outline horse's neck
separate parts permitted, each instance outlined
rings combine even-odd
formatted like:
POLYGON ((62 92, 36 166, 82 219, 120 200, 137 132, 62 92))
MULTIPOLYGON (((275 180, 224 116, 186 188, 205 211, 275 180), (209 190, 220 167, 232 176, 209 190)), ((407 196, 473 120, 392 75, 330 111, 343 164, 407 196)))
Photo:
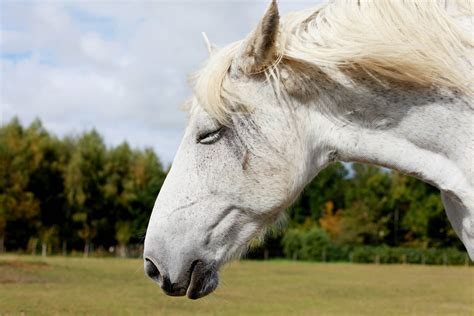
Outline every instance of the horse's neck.
POLYGON ((327 135, 326 143, 330 154, 337 159, 344 161, 360 162, 384 166, 414 176, 439 188, 446 212, 454 229, 464 244, 472 260, 474 259, 474 111, 472 98, 464 97, 458 94, 448 93, 442 94, 429 92, 419 93, 400 91, 394 94, 389 93, 384 97, 377 93, 368 93, 367 97, 354 95, 350 98, 334 104, 338 109, 334 112, 342 117, 327 120, 323 126, 331 132, 315 131, 320 135, 327 135))
POLYGON ((348 93, 336 105, 339 118, 327 121, 332 125, 327 141, 333 149, 337 160, 367 163, 386 167, 411 175, 436 186, 441 190, 455 194, 459 199, 470 203, 474 210, 473 192, 474 170, 472 163, 474 151, 474 112, 467 99, 455 93, 447 93, 442 94, 429 91, 422 92, 408 89, 398 91, 377 89, 360 93, 348 93))

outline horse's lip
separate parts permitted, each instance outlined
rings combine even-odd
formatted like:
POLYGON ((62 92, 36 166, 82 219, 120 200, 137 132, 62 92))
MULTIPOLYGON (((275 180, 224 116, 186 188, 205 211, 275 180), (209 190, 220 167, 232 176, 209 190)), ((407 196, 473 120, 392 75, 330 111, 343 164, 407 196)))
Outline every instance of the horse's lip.
POLYGON ((164 293, 169 296, 184 296, 186 293, 186 288, 180 288, 178 289, 177 289, 173 292, 169 292, 165 290, 163 290, 164 293))
POLYGON ((217 265, 215 261, 206 263, 206 262, 198 260, 193 263, 191 270, 190 282, 188 288, 186 292, 187 297, 191 299, 197 299, 205 296, 211 293, 217 288, 218 281, 217 265))

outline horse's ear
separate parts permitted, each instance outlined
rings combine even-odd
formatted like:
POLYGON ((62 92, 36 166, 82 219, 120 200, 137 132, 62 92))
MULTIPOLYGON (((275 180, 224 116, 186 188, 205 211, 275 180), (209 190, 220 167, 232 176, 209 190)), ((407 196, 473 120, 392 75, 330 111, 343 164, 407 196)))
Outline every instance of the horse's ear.
POLYGON ((271 64, 276 59, 276 42, 279 30, 279 14, 276 0, 273 0, 257 26, 244 42, 233 62, 233 70, 242 72, 248 75, 258 73, 271 64))
POLYGON ((217 50, 217 47, 209 41, 209 38, 208 38, 206 33, 204 32, 202 32, 202 35, 207 49, 210 56, 217 50))

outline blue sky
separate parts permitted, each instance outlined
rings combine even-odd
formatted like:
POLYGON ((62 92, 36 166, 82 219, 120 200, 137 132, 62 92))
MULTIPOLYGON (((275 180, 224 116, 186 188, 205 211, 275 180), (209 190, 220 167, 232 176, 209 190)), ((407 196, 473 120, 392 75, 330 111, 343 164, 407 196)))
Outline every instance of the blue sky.
MULTIPOLYGON (((185 128, 185 115, 179 109, 179 105, 192 94, 186 82, 188 74, 196 69, 208 57, 200 32, 205 31, 211 40, 220 46, 242 38, 250 32, 267 6, 268 1, 104 1, 2 1, 0 3, 0 117, 3 125, 16 115, 24 124, 28 124, 35 118, 40 118, 47 129, 60 136, 82 132, 94 127, 103 135, 107 144, 115 145, 127 140, 132 147, 153 147, 165 164, 171 162, 185 128)), ((319 1, 280 1, 281 13, 315 6, 319 1)))

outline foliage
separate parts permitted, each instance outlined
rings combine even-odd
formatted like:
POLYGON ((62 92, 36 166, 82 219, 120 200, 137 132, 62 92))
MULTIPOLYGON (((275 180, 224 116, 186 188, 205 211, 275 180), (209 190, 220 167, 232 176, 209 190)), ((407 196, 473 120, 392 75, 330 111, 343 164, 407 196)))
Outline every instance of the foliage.
POLYGON ((336 163, 329 166, 321 172, 308 184, 299 198, 289 211, 289 217, 294 224, 302 224, 308 217, 315 221, 316 221, 322 216, 325 205, 329 200, 333 201, 335 209, 340 209, 344 207, 344 197, 345 187, 347 183, 346 178, 348 174, 348 170, 340 163, 336 163))
POLYGON ((9 124, 1 128, 0 133, 0 252, 3 251, 3 244, 7 234, 8 225, 10 222, 19 221, 30 220, 37 215, 39 208, 39 202, 34 193, 30 191, 28 186, 31 173, 36 168, 41 157, 40 144, 36 139, 44 133, 36 121, 25 131, 17 119, 13 119, 9 124))
POLYGON ((443 265, 465 265, 470 263, 466 252, 453 248, 439 249, 435 248, 425 249, 389 247, 358 246, 353 249, 351 258, 353 262, 364 263, 401 263, 420 264, 443 265))
MULTIPOLYGON (((93 246, 102 254, 117 246, 122 255, 130 249, 129 244, 141 244, 154 202, 166 176, 166 171, 155 153, 150 149, 135 150, 126 143, 108 148, 97 130, 90 130, 78 135, 59 138, 48 133, 38 119, 25 128, 15 118, 0 128, 0 253, 5 243, 7 250, 35 251, 38 242, 50 253, 82 250, 86 255, 93 246)), ((335 163, 329 166, 310 182, 287 213, 289 230, 269 233, 265 242, 253 242, 250 257, 285 256, 292 259, 338 261, 352 260, 373 263, 375 255, 380 262, 399 262, 403 256, 406 262, 444 263, 446 255, 450 262, 464 262, 464 257, 455 251, 464 248, 449 224, 436 188, 396 172, 367 165, 335 163), (432 248, 450 248, 437 251, 432 248)))
POLYGON ((466 252, 453 248, 445 248, 443 249, 433 248, 424 249, 416 248, 378 246, 370 246, 366 245, 362 246, 338 245, 331 243, 326 233, 318 227, 305 231, 294 229, 288 231, 282 239, 282 245, 284 254, 286 258, 295 260, 298 259, 310 261, 331 262, 337 262, 374 263, 382 264, 399 263, 445 265, 465 265, 470 263, 466 252))
POLYGON ((290 229, 292 230, 287 231, 284 236, 282 240, 283 252, 286 258, 288 258, 297 259, 299 253, 303 246, 303 238, 302 233, 298 230, 294 229, 290 229))
POLYGON ((300 250, 300 258, 304 260, 318 260, 325 261, 326 253, 326 249, 329 244, 329 238, 325 231, 318 227, 314 227, 308 231, 303 234, 302 239, 302 246, 300 250))
POLYGON ((330 235, 333 240, 339 236, 341 232, 341 212, 334 209, 334 204, 332 200, 328 200, 325 204, 324 212, 322 216, 319 220, 320 226, 330 235))
POLYGON ((0 253, 4 242, 8 250, 29 249, 34 252, 38 239, 48 253, 80 248, 87 254, 92 245, 106 249, 118 243, 126 246, 130 241, 137 242, 146 230, 147 221, 155 199, 166 174, 158 158, 151 149, 138 150, 132 149, 125 143, 108 149, 95 129, 76 136, 59 139, 46 131, 39 120, 34 121, 29 127, 23 128, 17 118, 13 120, 0 128, 0 253))
POLYGON ((120 221, 115 225, 116 229, 116 232, 115 237, 119 245, 126 245, 129 243, 130 239, 132 236, 132 231, 131 222, 127 221, 120 221))
POLYGON ((314 227, 306 231, 294 230, 287 232, 282 240, 284 255, 288 258, 307 260, 313 260, 323 261, 325 260, 327 248, 330 243, 329 237, 325 231, 318 227, 314 227))

